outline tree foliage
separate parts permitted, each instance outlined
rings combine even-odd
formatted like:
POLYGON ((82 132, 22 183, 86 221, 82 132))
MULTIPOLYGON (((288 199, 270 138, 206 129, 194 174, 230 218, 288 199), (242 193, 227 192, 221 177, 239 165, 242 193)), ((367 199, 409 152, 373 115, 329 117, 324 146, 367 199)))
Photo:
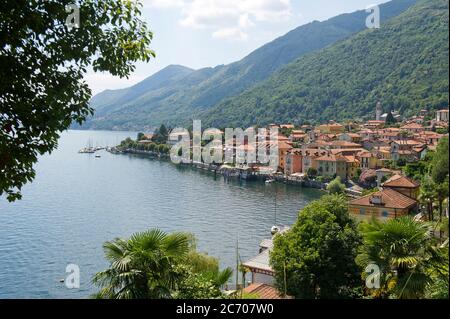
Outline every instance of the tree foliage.
POLYGON ((397 122, 393 115, 391 111, 389 111, 386 118, 385 123, 387 125, 392 125, 397 123, 397 122))
POLYGON ((169 132, 165 125, 163 123, 158 130, 156 130, 152 139, 155 143, 162 144, 167 143, 169 136, 169 132))
POLYGON ((433 180, 437 183, 443 183, 448 180, 449 172, 449 141, 448 136, 441 139, 437 147, 435 155, 433 157, 431 165, 432 165, 432 169, 431 173, 433 180))
POLYGON ((106 299, 118 299, 181 298, 190 299, 223 297, 220 288, 228 281, 233 271, 229 268, 219 271, 218 259, 196 252, 195 238, 191 234, 181 233, 167 234, 157 229, 134 234, 130 239, 126 240, 118 238, 104 244, 105 255, 111 265, 107 270, 97 273, 93 278, 93 282, 102 289, 94 297, 106 299))
POLYGON ((37 160, 38 156, 50 152, 56 148, 60 133, 68 128, 72 122, 82 123, 93 111, 89 106, 91 91, 83 79, 90 66, 95 71, 108 72, 115 76, 126 77, 134 70, 134 62, 141 60, 148 61, 155 54, 148 47, 153 37, 145 22, 139 19, 141 6, 138 2, 125 0, 79 0, 80 28, 70 28, 66 23, 70 12, 66 12, 66 5, 73 4, 72 0, 7 0, 2 2, 0 9, 0 195, 5 193, 10 201, 21 198, 20 190, 25 183, 31 181, 35 175, 33 165, 37 160))
POLYGON ((285 233, 276 236, 274 240, 274 248, 270 255, 270 261, 275 272, 276 286, 283 292, 286 287, 287 294, 300 298, 336 298, 349 297, 355 287, 359 286, 359 277, 355 259, 360 240, 354 221, 348 215, 346 198, 340 195, 326 195, 317 201, 313 202, 300 211, 298 218, 292 229, 285 233))
POLYGON ((110 268, 95 275, 92 281, 101 288, 98 296, 107 299, 136 299, 159 298, 171 298, 171 292, 176 288, 176 283, 181 277, 176 266, 186 255, 189 250, 187 234, 179 233, 168 234, 156 229, 134 234, 129 240, 117 238, 103 245, 105 256, 110 263, 110 268))
POLYGON ((429 224, 414 220, 408 216, 382 222, 374 219, 369 222, 364 222, 359 225, 363 236, 363 242, 357 260, 364 278, 367 274, 363 271, 370 264, 376 264, 380 269, 380 289, 366 289, 366 293, 375 298, 392 298, 409 299, 424 298, 428 286, 433 284, 433 278, 448 274, 448 258, 444 253, 449 248, 440 248, 435 240, 429 234, 430 226, 429 224))
POLYGON ((357 117, 369 119, 373 118, 376 101, 380 100, 387 107, 397 110, 404 116, 416 114, 422 109, 437 109, 447 107, 449 102, 449 48, 448 44, 449 4, 447 0, 421 1, 400 15, 384 23, 381 28, 365 30, 345 40, 303 57, 287 65, 264 82, 204 112, 201 118, 206 125, 215 127, 223 125, 247 127, 254 124, 263 125, 275 122, 298 122, 302 120, 316 120, 324 122, 331 119, 343 121, 357 117))
POLYGON ((338 175, 336 178, 327 185, 327 189, 330 193, 331 194, 341 194, 345 193, 346 187, 341 181, 341 179, 338 175))
POLYGON ((315 178, 317 176, 318 172, 316 168, 310 167, 309 169, 308 167, 307 174, 308 178, 315 178))

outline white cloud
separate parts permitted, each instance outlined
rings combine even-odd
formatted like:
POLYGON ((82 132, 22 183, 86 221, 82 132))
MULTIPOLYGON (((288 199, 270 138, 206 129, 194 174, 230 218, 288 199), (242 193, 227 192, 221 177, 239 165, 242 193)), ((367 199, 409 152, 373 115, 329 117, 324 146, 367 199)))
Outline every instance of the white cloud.
POLYGON ((180 22, 181 26, 202 29, 210 29, 214 38, 227 38, 234 39, 237 37, 244 41, 247 37, 246 30, 257 23, 264 22, 272 23, 286 20, 292 16, 291 5, 290 0, 144 0, 146 6, 150 6, 160 8, 177 8, 181 10, 181 18, 180 22))
POLYGON ((181 8, 185 6, 188 2, 187 0, 143 0, 144 7, 149 7, 166 9, 167 8, 181 8))
POLYGON ((242 31, 238 28, 225 28, 215 31, 212 35, 213 37, 219 39, 240 40, 245 40, 248 38, 248 34, 242 31))

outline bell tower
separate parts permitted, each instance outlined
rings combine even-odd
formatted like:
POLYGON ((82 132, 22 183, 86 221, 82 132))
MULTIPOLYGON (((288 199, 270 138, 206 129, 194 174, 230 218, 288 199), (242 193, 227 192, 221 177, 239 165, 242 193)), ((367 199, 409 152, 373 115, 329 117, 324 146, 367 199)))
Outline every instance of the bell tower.
POLYGON ((379 100, 376 105, 376 120, 379 121, 381 120, 382 110, 381 102, 379 100))

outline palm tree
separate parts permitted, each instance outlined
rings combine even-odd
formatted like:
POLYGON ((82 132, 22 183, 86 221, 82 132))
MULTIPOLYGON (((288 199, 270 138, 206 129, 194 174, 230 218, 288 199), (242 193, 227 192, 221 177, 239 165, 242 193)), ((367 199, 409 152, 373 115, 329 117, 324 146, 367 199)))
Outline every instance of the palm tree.
POLYGON ((449 194, 449 186, 448 177, 447 180, 442 183, 436 185, 436 192, 438 204, 439 212, 439 222, 442 222, 443 214, 443 205, 444 201, 448 198, 449 194))
POLYGON ((419 197, 419 199, 422 203, 426 205, 427 209, 428 218, 429 222, 434 220, 433 211, 433 204, 437 194, 436 193, 436 187, 434 182, 430 176, 426 175, 422 180, 421 185, 419 197))
POLYGON ((93 279, 94 283, 103 289, 95 296, 102 298, 115 299, 169 298, 171 297, 171 291, 174 287, 179 275, 175 268, 176 263, 186 255, 188 251, 188 236, 183 233, 177 233, 167 234, 157 229, 151 230, 134 234, 129 240, 117 239, 105 243, 103 246, 106 258, 110 261, 110 268, 95 275, 93 279))
POLYGON ((380 298, 394 297, 404 299, 419 298, 423 297, 428 286, 437 272, 448 271, 448 261, 443 253, 443 249, 437 246, 435 239, 430 236, 430 224, 417 221, 408 216, 383 222, 374 219, 370 222, 360 224, 363 237, 363 243, 356 262, 363 268, 372 263, 378 265, 381 271, 380 278, 380 289, 375 290, 371 289, 369 292, 373 297, 380 298))

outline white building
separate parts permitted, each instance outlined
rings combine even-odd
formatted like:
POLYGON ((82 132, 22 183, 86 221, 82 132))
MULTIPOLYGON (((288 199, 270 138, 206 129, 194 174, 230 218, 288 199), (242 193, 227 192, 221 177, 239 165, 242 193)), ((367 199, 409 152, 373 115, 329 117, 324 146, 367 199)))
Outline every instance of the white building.
POLYGON ((444 109, 436 112, 436 121, 441 122, 449 122, 449 111, 448 109, 444 109))

